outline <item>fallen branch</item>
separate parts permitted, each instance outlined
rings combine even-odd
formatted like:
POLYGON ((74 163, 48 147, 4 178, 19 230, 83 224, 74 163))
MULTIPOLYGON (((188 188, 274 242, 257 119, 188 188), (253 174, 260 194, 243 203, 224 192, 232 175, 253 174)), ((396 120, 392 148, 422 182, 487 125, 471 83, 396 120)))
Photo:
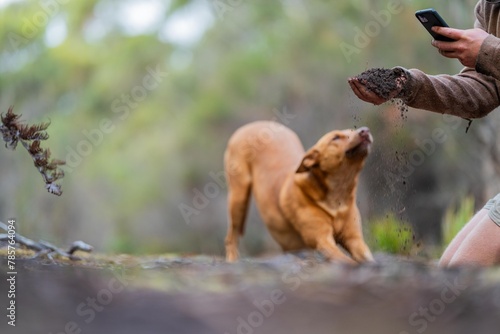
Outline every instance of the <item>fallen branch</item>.
POLYGON ((62 193, 61 185, 54 183, 64 177, 64 172, 58 167, 65 164, 65 161, 56 159, 49 160, 51 154, 49 149, 44 149, 40 147, 40 142, 49 138, 48 134, 44 131, 50 126, 50 122, 30 126, 22 123, 20 120, 21 115, 15 115, 11 106, 5 115, 0 113, 1 124, 0 122, 0 132, 5 143, 5 147, 14 151, 19 141, 32 157, 35 166, 42 176, 48 192, 60 196, 62 193))
MULTIPOLYGON (((53 261, 53 255, 57 254, 63 257, 65 257, 71 260, 79 260, 81 259, 73 254, 77 251, 81 251, 89 253, 93 250, 92 246, 82 241, 77 241, 73 242, 67 251, 63 250, 48 242, 41 240, 37 242, 23 236, 16 232, 15 237, 15 241, 16 243, 36 252, 33 258, 37 258, 42 256, 46 256, 48 258, 53 261)), ((9 239, 8 234, 0 234, 0 241, 6 241, 9 239)), ((8 232, 8 226, 0 221, 0 228, 8 232)))

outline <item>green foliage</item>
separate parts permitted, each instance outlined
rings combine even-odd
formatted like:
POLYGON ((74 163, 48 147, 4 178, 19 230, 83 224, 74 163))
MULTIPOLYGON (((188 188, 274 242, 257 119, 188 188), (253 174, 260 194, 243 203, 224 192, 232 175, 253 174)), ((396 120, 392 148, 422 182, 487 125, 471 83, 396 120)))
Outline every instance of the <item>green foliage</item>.
POLYGON ((131 254, 136 253, 140 250, 134 245, 133 237, 129 234, 125 234, 121 233, 121 234, 115 236, 113 240, 110 241, 109 246, 111 252, 118 253, 131 254))
POLYGON ((449 245, 452 240, 458 233, 466 224, 470 220, 474 214, 475 201, 473 196, 469 195, 462 198, 458 205, 450 205, 446 211, 442 224, 442 234, 443 250, 449 245))
MULTIPOLYGON (((376 139, 370 171, 371 189, 386 191, 385 167, 379 165, 386 159, 392 168, 404 163, 391 156, 394 150, 414 149, 414 139, 429 136, 433 127, 443 127, 441 119, 423 113, 403 127, 395 127, 389 105, 378 109, 355 99, 346 82, 347 78, 370 67, 391 67, 397 65, 420 68, 430 73, 452 73, 460 70, 460 64, 438 56, 430 44, 430 37, 414 17, 415 10, 432 6, 445 15, 451 25, 473 26, 472 13, 475 0, 464 0, 451 3, 426 0, 402 1, 403 10, 364 45, 356 47, 357 32, 365 30, 367 23, 375 21, 372 13, 387 9, 388 3, 371 1, 223 1, 231 8, 220 18, 211 1, 178 0, 162 2, 165 8, 159 11, 159 22, 145 32, 131 33, 129 18, 121 10, 128 5, 151 1, 75 0, 70 3, 52 1, 60 5, 46 15, 41 1, 18 1, 0 9, 0 91, 0 111, 13 105, 33 122, 51 120, 51 135, 47 142, 54 155, 66 160, 65 195, 56 202, 36 191, 30 166, 0 154, 0 167, 4 176, 1 180, 0 212, 17 217, 23 224, 20 228, 34 233, 50 235, 55 239, 82 239, 102 249, 129 252, 143 251, 151 245, 161 244, 165 251, 188 250, 220 253, 223 243, 213 235, 223 235, 226 228, 225 188, 221 186, 220 195, 211 197, 189 224, 179 212, 179 203, 194 207, 195 190, 203 192, 206 186, 215 183, 208 173, 222 171, 223 149, 231 133, 239 126, 250 121, 276 119, 275 110, 286 110, 291 117, 287 125, 297 131, 306 147, 330 129, 369 125, 376 139), (184 12, 185 18, 196 17, 204 10, 212 18, 199 40, 186 45, 163 38, 163 28, 184 12), (151 68, 168 73, 142 97, 140 93, 151 68), (53 32, 49 27, 58 22, 64 22, 65 39, 56 45, 46 42, 53 32), (339 46, 342 42, 357 48, 349 61, 339 46), (203 242, 192 242, 192 236, 201 232, 203 242), (127 104, 126 97, 135 93, 135 97, 127 104), (414 128, 425 129, 416 136, 414 128), (152 236, 160 238, 161 242, 152 241, 152 236), (409 39, 407 31, 416 31, 409 39), (37 23, 44 16, 48 22, 37 23), (72 159, 75 151, 82 153, 72 159)), ((397 235, 375 232, 381 245, 396 244, 385 247, 398 252, 404 248, 397 235)), ((373 205, 378 213, 384 213, 395 201, 385 197, 373 205)), ((447 173, 449 161, 436 154, 427 158, 426 162, 439 161, 447 173)), ((267 233, 259 231, 254 239, 267 233)), ((445 144, 452 147, 453 139, 445 144)))
POLYGON ((410 254, 414 247, 414 239, 415 239, 412 227, 408 224, 397 219, 393 213, 389 213, 384 218, 378 218, 368 222, 369 235, 367 237, 367 241, 372 251, 376 252, 377 251, 385 252, 393 254, 410 255, 410 254))

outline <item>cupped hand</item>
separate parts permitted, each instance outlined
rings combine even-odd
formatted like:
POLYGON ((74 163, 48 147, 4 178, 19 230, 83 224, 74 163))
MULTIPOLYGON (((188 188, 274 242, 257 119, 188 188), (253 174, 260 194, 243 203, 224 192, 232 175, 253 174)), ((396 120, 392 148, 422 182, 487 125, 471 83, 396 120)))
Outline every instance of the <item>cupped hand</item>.
POLYGON ((378 95, 372 90, 369 89, 366 84, 366 80, 362 80, 356 77, 352 77, 348 79, 348 83, 355 94, 358 98, 366 102, 371 103, 375 105, 379 105, 384 103, 393 98, 399 95, 406 81, 406 77, 403 76, 397 79, 397 89, 390 93, 387 98, 382 97, 378 95))
POLYGON ((357 78, 350 78, 349 77, 348 82, 351 88, 357 97, 362 100, 366 102, 371 103, 375 105, 379 105, 385 102, 387 100, 379 96, 372 91, 367 88, 364 82, 363 82, 357 78))

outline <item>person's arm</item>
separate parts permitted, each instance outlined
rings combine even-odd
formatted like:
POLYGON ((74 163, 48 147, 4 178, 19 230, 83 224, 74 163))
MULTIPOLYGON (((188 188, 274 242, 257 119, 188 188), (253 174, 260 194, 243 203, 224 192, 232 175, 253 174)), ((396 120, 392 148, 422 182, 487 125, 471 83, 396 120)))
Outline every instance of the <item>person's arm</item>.
MULTIPOLYGON (((476 16, 475 29, 463 30, 448 28, 435 28, 437 32, 457 40, 453 42, 445 42, 433 41, 433 45, 439 49, 441 54, 447 57, 459 59, 466 66, 459 75, 428 75, 417 69, 405 70, 405 76, 399 79, 398 88, 389 98, 396 97, 402 98, 409 106, 435 112, 450 114, 465 118, 477 118, 485 116, 500 104, 500 82, 495 79, 500 77, 500 39, 488 34, 485 30, 486 23, 483 5, 481 0, 476 7, 476 16)), ((354 77, 349 79, 349 83, 354 93, 364 101, 378 105, 387 101, 368 89, 363 82, 354 77)))
MULTIPOLYGON (((438 48, 441 54, 450 58, 457 58, 466 66, 459 75, 428 75, 418 69, 404 70, 405 75, 399 79, 398 88, 389 98, 396 97, 401 98, 405 103, 414 108, 423 109, 439 113, 444 113, 466 118, 479 118, 484 116, 500 105, 500 81, 496 80, 495 75, 500 78, 500 50, 499 39, 488 34, 480 28, 461 30, 449 28, 440 28, 435 31, 456 40, 452 42, 433 41, 433 45, 438 48), (471 67, 477 67, 477 71, 471 67)), ((352 77, 349 82, 355 94, 362 100, 376 104, 381 104, 387 100, 380 97, 366 88, 365 83, 352 77)))
MULTIPOLYGON (((500 81, 500 38, 490 34, 483 42, 474 68, 480 73, 491 76, 500 81)), ((497 6, 494 4, 487 4, 479 1, 475 9, 476 20, 474 26, 489 32, 495 31, 493 32, 498 36, 497 26, 498 14, 491 11, 493 6, 497 6)))
POLYGON ((480 53, 479 53, 475 67, 476 71, 483 74, 494 77, 495 79, 500 80, 500 38, 496 37, 490 34, 484 41, 481 47, 480 53))
MULTIPOLYGON (((458 75, 428 75, 417 69, 408 70, 400 67, 405 75, 398 79, 398 90, 391 94, 389 98, 400 98, 409 106, 430 111, 449 114, 464 118, 479 118, 484 116, 500 105, 499 86, 500 82, 489 76, 483 75, 470 68, 465 69, 458 75)), ((372 91, 366 87, 366 83, 355 77, 347 80, 353 91, 361 100, 378 105, 389 100, 378 96, 372 91)))
POLYGON ((429 76, 418 70, 410 70, 408 82, 401 94, 406 102, 413 107, 459 116, 465 118, 476 118, 484 116, 500 105, 500 43, 500 39, 488 33, 487 30, 489 25, 486 19, 493 20, 486 12, 483 1, 479 1, 475 9, 476 20, 474 24, 474 29, 463 30, 440 27, 434 27, 434 31, 455 40, 454 42, 433 41, 432 45, 438 49, 441 55, 450 58, 457 58, 465 67, 460 74, 451 76, 447 75, 429 76))
POLYGON ((485 75, 491 76, 500 81, 500 38, 488 33, 483 27, 482 18, 479 11, 474 29, 462 30, 444 27, 434 27, 433 30, 437 33, 455 40, 454 42, 432 41, 432 45, 438 49, 440 54, 448 58, 456 58, 466 67, 473 68, 478 72, 485 75))
POLYGON ((499 82, 492 77, 480 74, 469 68, 465 68, 460 74, 454 75, 428 75, 417 69, 408 70, 409 74, 406 82, 401 92, 398 96, 408 105, 415 108, 428 110, 433 112, 450 114, 464 118, 479 118, 484 116, 500 105, 499 86, 499 82))

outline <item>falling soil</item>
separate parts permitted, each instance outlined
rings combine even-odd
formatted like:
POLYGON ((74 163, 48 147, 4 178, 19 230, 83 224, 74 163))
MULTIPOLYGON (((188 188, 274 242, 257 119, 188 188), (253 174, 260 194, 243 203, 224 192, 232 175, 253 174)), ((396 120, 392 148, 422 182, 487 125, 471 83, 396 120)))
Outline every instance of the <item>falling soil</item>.
POLYGON ((406 120, 406 114, 408 110, 408 106, 400 99, 394 97, 394 92, 400 89, 401 81, 406 79, 406 75, 403 69, 399 68, 388 69, 382 68, 372 68, 358 75, 356 79, 365 84, 366 88, 384 99, 389 100, 396 106, 401 113, 402 118, 406 120))
POLYGON ((403 100, 396 98, 394 98, 389 101, 396 106, 396 107, 400 112, 401 118, 404 120, 408 119, 407 118, 408 107, 403 100))

